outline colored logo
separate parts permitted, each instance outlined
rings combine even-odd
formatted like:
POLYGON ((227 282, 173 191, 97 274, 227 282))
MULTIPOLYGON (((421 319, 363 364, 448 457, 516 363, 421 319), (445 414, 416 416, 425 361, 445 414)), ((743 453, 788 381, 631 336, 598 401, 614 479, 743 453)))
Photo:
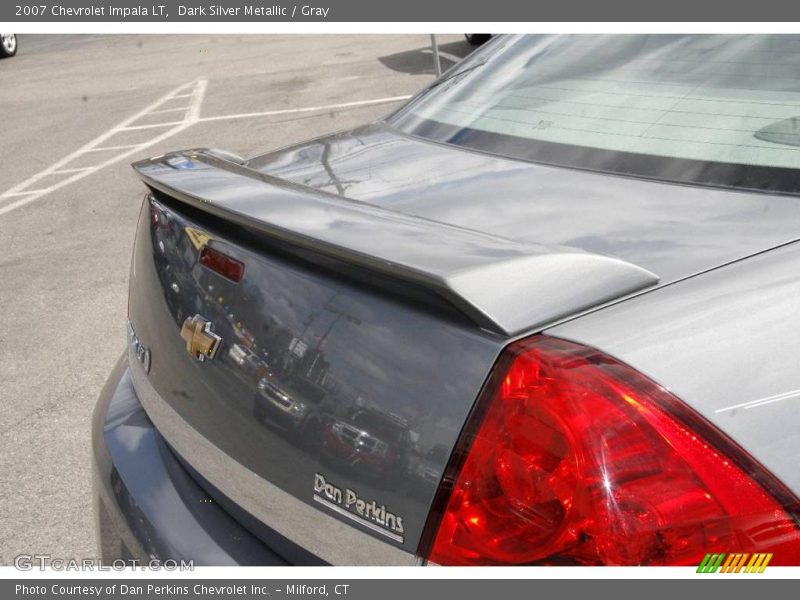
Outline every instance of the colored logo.
POLYGON ((697 573, 763 573, 773 556, 773 553, 734 553, 728 554, 722 553, 716 554, 706 554, 704 558, 697 569, 697 573))
POLYGON ((212 323, 205 319, 200 315, 196 315, 192 317, 187 318, 183 324, 180 335, 186 342, 186 348, 188 353, 201 362, 205 361, 206 359, 213 360, 222 341, 221 337, 215 334, 212 330, 212 323))

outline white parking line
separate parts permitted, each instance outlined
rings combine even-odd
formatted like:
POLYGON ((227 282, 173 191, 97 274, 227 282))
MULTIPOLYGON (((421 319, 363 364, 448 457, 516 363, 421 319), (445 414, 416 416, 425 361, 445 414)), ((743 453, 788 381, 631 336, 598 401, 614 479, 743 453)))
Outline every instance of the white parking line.
POLYGON ((92 148, 85 151, 88 152, 100 152, 117 150, 121 150, 135 148, 139 148, 143 144, 130 144, 128 145, 106 146, 92 148))
POLYGON ((289 114, 332 110, 382 104, 402 101, 411 98, 410 94, 409 95, 399 96, 360 101, 356 101, 336 104, 289 109, 274 110, 270 111, 204 117, 197 120, 203 122, 224 120, 248 118, 271 116, 289 114))
POLYGON ((196 123, 225 120, 265 117, 280 115, 338 110, 404 101, 412 96, 407 95, 308 107, 205 117, 200 118, 200 112, 207 85, 207 80, 197 80, 178 87, 156 101, 47 168, 13 187, 0 195, 0 216, 33 202, 45 195, 81 179, 99 170, 182 131, 196 123), (143 143, 128 145, 118 145, 102 146, 108 139, 117 134, 123 135, 126 131, 165 128, 171 128, 143 143), (110 158, 92 166, 75 168, 61 168, 83 155, 107 151, 122 151, 110 158), (185 111, 182 120, 136 126, 135 122, 147 115, 185 111), (31 185, 45 177, 54 174, 72 175, 46 188, 29 189, 31 185), (158 109, 161 105, 176 98, 192 98, 188 106, 174 109, 158 109), (2 200, 22 197, 11 203, 3 205, 2 200), (182 93, 188 88, 192 89, 190 93, 182 93))
POLYGON ((131 126, 123 128, 123 131, 141 130, 148 129, 153 129, 165 127, 170 126, 179 125, 183 123, 183 121, 179 121, 175 122, 159 123, 154 124, 150 124, 135 126, 131 126))
POLYGON ((48 167, 9 189, 0 195, 0 216, 37 200, 43 196, 85 177, 107 166, 117 162, 146 147, 151 146, 189 127, 198 120, 208 81, 201 79, 179 86, 154 102, 48 167), (163 125, 169 129, 140 144, 105 146, 101 145, 114 135, 120 134, 137 121, 176 97, 191 97, 191 101, 185 109, 184 118, 180 121, 171 121, 163 125), (121 150, 118 154, 91 166, 78 168, 69 168, 69 164, 83 155, 91 152, 121 150), (68 176, 46 188, 31 189, 33 185, 45 177, 62 172, 68 176), (3 205, 1 201, 22 196, 19 200, 3 205))
POLYGON ((37 193, 38 193, 42 190, 29 190, 31 191, 27 191, 8 193, 4 194, 4 196, 8 197, 12 197, 25 196, 37 193))
POLYGON ((188 107, 180 107, 176 108, 174 108, 152 111, 148 114, 161 114, 166 113, 177 112, 187 110, 188 107))
MULTIPOLYGON (((446 59, 454 64, 461 62, 462 58, 456 55, 440 50, 439 51, 439 56, 446 59)), ((421 53, 433 55, 433 51, 430 49, 424 49, 421 53)))
POLYGON ((92 167, 80 167, 78 168, 61 169, 52 171, 51 170, 50 174, 63 174, 84 171, 89 169, 92 167))

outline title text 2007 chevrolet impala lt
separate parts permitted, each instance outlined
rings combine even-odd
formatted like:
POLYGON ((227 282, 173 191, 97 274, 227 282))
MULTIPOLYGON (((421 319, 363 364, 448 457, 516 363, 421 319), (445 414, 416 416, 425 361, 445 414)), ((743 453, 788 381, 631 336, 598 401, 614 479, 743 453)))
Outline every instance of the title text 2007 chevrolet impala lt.
POLYGON ((772 564, 800 565, 800 409, 800 39, 787 36, 625 36, 496 37, 384 120, 246 160, 222 151, 191 149, 134 164, 146 188, 131 268, 127 348, 96 405, 93 428, 96 509, 103 557, 192 559, 197 564, 466 564, 697 565, 706 553, 770 553, 772 564))

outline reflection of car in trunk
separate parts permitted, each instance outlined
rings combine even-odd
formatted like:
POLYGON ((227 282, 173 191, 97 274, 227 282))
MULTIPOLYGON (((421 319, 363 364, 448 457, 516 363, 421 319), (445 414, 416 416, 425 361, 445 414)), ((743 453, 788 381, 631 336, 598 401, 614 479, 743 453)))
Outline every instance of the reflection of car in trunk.
POLYGON ((258 380, 266 374, 268 370, 266 362, 251 350, 234 342, 228 352, 228 358, 241 372, 244 376, 258 380))
POLYGON ((391 470, 400 469, 409 445, 409 435, 408 424, 402 419, 393 414, 367 409, 358 409, 349 417, 332 419, 325 425, 323 436, 322 459, 356 468, 365 475, 372 475, 379 478, 388 474, 391 470))
POLYGON ((326 392, 323 388, 311 381, 295 375, 291 375, 282 379, 271 374, 259 379, 253 406, 253 415, 260 423, 303 431, 306 443, 313 445, 317 443, 322 417, 320 409, 326 392))

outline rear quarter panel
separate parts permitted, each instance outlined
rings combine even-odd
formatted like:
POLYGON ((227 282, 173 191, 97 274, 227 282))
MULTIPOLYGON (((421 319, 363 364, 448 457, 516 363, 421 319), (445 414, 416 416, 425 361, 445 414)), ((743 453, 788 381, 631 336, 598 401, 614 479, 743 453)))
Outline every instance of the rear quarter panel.
POLYGON ((800 442, 800 244, 794 243, 656 290, 551 328, 545 333, 594 347, 627 363, 667 388, 734 440, 788 486, 796 495, 800 493, 800 472, 797 468, 800 442))

